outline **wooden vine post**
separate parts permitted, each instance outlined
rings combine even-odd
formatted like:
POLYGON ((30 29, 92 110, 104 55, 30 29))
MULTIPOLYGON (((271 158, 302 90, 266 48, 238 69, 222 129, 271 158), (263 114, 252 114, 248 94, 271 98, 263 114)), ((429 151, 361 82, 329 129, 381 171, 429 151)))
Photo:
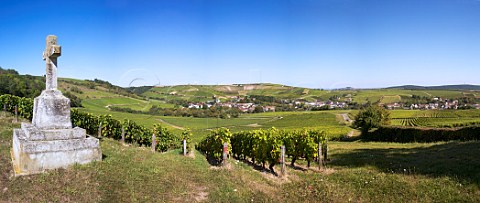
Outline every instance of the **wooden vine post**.
POLYGON ((98 138, 101 138, 102 136, 102 122, 99 123, 98 132, 98 138))
POLYGON ((222 161, 222 165, 226 166, 225 165, 227 164, 228 152, 228 144, 226 141, 223 145, 223 154, 222 159, 223 157, 222 161))
POLYGON ((156 150, 156 144, 157 146, 156 140, 156 136, 154 132, 152 135, 152 143, 151 148, 152 152, 155 152, 156 150))
POLYGON ((318 164, 319 170, 323 170, 323 162, 322 157, 323 159, 322 154, 322 147, 323 147, 321 142, 319 142, 318 145, 318 164))
POLYGON ((325 143, 323 150, 323 159, 325 166, 328 159, 328 140, 326 140, 325 143))
POLYGON ((121 141, 124 146, 125 144, 125 130, 123 126, 122 126, 121 141))
POLYGON ((186 139, 184 139, 183 142, 183 155, 186 156, 187 154, 187 146, 186 139))
POLYGON ((7 105, 5 104, 3 104, 3 116, 6 117, 7 105))
POLYGON ((285 176, 286 174, 286 170, 285 155, 285 145, 282 145, 281 148, 281 161, 280 159, 281 163, 281 176, 285 176))
POLYGON ((16 104, 14 109, 15 115, 15 123, 18 122, 18 107, 16 104))

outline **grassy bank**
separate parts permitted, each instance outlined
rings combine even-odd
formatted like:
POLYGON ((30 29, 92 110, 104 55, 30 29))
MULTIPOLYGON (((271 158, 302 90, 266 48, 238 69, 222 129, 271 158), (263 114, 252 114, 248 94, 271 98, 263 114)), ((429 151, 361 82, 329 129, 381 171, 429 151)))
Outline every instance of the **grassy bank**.
POLYGON ((17 177, 13 178, 9 152, 11 145, 12 129, 19 127, 19 123, 12 123, 12 118, 0 117, 0 201, 25 202, 199 202, 324 202, 336 202, 480 202, 480 142, 457 142, 422 144, 412 143, 406 144, 388 143, 330 142, 330 160, 328 171, 318 172, 314 167, 307 169, 301 160, 299 168, 288 168, 288 177, 280 178, 266 172, 259 171, 247 163, 230 160, 230 166, 226 168, 211 166, 201 153, 196 152, 194 157, 182 157, 177 149, 166 153, 151 153, 149 149, 135 146, 124 146, 117 141, 106 139, 100 141, 104 157, 103 161, 84 165, 77 165, 67 169, 55 170, 45 174, 17 177))

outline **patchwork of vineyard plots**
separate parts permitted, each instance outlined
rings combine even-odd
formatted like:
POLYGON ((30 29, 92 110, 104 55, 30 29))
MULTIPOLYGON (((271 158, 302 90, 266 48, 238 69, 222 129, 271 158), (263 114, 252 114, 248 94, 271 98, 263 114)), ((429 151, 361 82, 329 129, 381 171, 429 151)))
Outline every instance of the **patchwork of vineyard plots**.
POLYGON ((391 125, 398 126, 409 126, 432 127, 456 127, 473 125, 480 124, 480 110, 473 110, 405 110, 391 111, 391 115, 392 119, 391 125))

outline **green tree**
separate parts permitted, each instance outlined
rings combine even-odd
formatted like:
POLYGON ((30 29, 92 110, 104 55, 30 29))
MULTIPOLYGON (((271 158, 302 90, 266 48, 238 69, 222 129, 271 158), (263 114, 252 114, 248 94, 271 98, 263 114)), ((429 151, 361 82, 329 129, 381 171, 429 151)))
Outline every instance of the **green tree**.
POLYGON ((390 112, 389 112, 385 109, 376 105, 372 105, 363 109, 356 115, 355 120, 353 124, 355 128, 359 128, 362 132, 363 133, 365 133, 374 128, 377 128, 383 125, 388 125, 390 122, 390 112))
POLYGON ((256 106, 254 109, 253 113, 260 113, 264 112, 263 107, 261 106, 256 106))

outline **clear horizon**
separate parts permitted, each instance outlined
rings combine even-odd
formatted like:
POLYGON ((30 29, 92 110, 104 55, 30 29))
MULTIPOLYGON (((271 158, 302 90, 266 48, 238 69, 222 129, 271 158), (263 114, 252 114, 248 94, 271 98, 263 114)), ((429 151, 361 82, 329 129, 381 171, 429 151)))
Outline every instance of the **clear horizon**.
POLYGON ((45 75, 45 64, 42 58, 46 35, 56 34, 63 53, 58 62, 58 77, 84 79, 101 79, 123 87, 150 85, 272 83, 322 89, 332 89, 348 87, 361 88, 379 88, 404 85, 428 86, 466 84, 478 85, 480 72, 480 0, 375 1, 365 0, 295 0, 274 0, 256 1, 246 0, 136 1, 120 0, 92 1, 34 1, 3 1, 0 10, 0 46, 3 50, 0 56, 0 67, 15 69, 22 74, 45 75))

